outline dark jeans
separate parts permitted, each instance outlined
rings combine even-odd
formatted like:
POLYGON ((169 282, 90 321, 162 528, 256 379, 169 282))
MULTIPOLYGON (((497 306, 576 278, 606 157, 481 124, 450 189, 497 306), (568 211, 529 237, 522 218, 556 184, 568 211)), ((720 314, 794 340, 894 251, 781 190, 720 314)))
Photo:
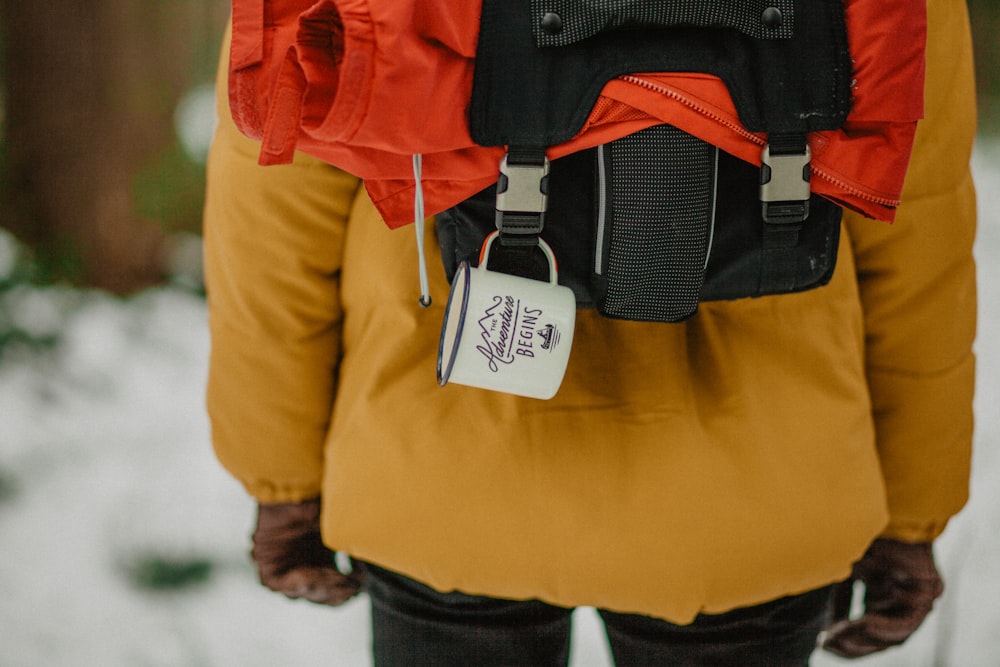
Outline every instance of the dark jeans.
MULTIPOLYGON (((367 564, 368 586, 372 608, 375 665, 381 667, 565 667, 569 658, 571 610, 535 601, 512 601, 454 593, 441 593, 407 577, 367 564)), ((615 664, 619 667, 645 666, 712 667, 806 667, 827 616, 832 586, 719 615, 700 614, 691 625, 681 626, 643 616, 598 611, 605 625, 615 664)))

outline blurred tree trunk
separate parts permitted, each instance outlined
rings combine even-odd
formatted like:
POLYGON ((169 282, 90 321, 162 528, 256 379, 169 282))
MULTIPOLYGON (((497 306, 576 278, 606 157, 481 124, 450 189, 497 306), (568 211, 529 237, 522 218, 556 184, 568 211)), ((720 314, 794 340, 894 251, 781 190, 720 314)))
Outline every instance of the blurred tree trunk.
POLYGON ((979 105, 981 127, 984 131, 992 133, 1000 132, 1000 72, 1000 43, 997 39, 997 35, 1000 30, 1000 5, 994 0, 970 0, 969 6, 976 60, 977 86, 980 94, 979 105))
POLYGON ((173 111, 177 101, 196 75, 197 40, 205 41, 211 12, 204 0, 90 0, 83 2, 0 0, 0 22, 4 35, 4 86, 7 181, 0 222, 25 241, 52 276, 125 294, 163 279, 165 234, 156 220, 141 218, 134 201, 133 184, 137 173, 173 142, 173 111))

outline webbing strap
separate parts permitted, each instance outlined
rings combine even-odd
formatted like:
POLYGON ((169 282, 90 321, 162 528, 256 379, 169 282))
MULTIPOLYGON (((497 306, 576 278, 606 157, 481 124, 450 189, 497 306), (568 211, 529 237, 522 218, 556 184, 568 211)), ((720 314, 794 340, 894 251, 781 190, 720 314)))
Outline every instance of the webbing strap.
POLYGON ((796 249, 803 223, 809 214, 810 183, 810 152, 806 135, 802 133, 780 134, 769 135, 769 142, 762 155, 760 199, 762 203, 763 231, 763 240, 760 289, 762 293, 786 292, 795 289, 796 263, 796 249))
POLYGON ((786 292, 792 291, 796 286, 796 250, 798 243, 802 224, 780 225, 765 222, 761 260, 760 292, 766 294, 786 292))

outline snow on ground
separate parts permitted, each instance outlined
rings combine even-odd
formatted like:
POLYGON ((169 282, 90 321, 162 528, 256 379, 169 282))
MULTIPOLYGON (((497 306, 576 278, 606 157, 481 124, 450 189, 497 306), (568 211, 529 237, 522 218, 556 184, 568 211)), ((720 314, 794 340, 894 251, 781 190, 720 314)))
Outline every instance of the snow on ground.
MULTIPOLYGON (((208 347, 204 301, 184 289, 162 288, 125 300, 89 292, 14 288, 0 294, 6 314, 35 336, 62 331, 62 343, 48 354, 10 352, 0 365, 0 663, 5 667, 360 667, 369 663, 366 601, 362 597, 336 610, 288 600, 259 588, 246 556, 254 506, 212 458, 202 399, 208 347)), ((862 666, 992 667, 1000 664, 1000 489, 994 480, 1000 477, 1000 420, 997 415, 1000 362, 1000 217, 996 185, 1000 180, 1000 141, 980 144, 975 164, 981 195, 981 229, 977 250, 981 280, 980 361, 975 470, 970 503, 939 542, 939 558, 949 588, 930 619, 907 646, 854 664, 862 666)), ((610 664, 598 624, 591 610, 580 610, 574 641, 572 667, 603 667, 610 664)), ((0 237, 0 280, 11 271, 13 247, 8 237, 0 237)), ((847 662, 818 653, 814 666, 835 667, 847 662)))

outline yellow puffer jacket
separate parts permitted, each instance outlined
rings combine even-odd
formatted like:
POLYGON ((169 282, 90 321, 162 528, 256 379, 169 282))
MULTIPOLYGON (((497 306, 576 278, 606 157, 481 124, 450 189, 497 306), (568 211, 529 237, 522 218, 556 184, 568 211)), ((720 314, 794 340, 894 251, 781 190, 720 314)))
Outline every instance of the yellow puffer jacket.
POLYGON ((407 574, 441 589, 636 612, 685 623, 700 611, 719 612, 814 588, 841 579, 879 533, 906 540, 933 540, 966 500, 971 436, 976 298, 972 253, 976 206, 968 164, 975 120, 966 5, 958 0, 931 0, 926 108, 897 221, 894 226, 846 215, 838 269, 829 286, 802 294, 704 304, 696 318, 677 325, 614 321, 580 310, 567 377, 554 400, 538 401, 434 382, 437 344, 448 289, 431 229, 427 239, 434 306, 419 308, 414 228, 390 231, 380 220, 356 178, 301 154, 288 166, 257 167, 258 145, 237 133, 220 90, 221 123, 210 157, 205 233, 212 347, 208 400, 216 452, 227 469, 261 502, 293 501, 323 495, 323 534, 329 546, 407 574))

